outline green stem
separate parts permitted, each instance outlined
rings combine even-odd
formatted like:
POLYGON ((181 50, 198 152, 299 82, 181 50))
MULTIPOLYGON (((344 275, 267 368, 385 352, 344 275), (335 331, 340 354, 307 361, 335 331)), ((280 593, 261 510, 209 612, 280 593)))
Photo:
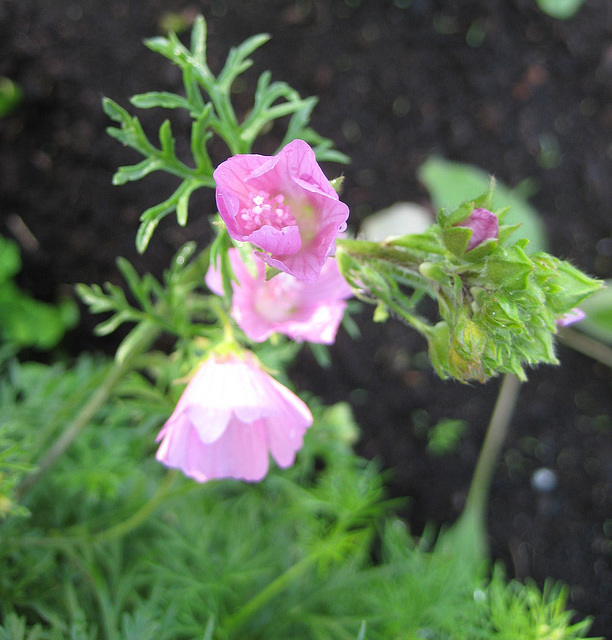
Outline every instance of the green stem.
POLYGON ((497 461, 501 448, 506 437, 509 425, 516 403, 520 388, 520 380, 515 376, 507 373, 502 380, 498 396, 472 479, 464 511, 473 514, 484 527, 485 525, 488 500, 492 481, 497 461))
POLYGON ((120 362, 115 361, 109 369, 105 378, 97 389, 68 426, 51 446, 39 462, 35 471, 26 477, 17 487, 15 491, 15 496, 17 500, 28 490, 46 473, 68 448, 108 399, 117 383, 132 366, 134 359, 153 342, 158 332, 157 328, 151 327, 149 331, 142 334, 139 343, 133 346, 131 354, 120 362))
POLYGON ((323 555, 326 553, 329 547, 333 548, 337 537, 333 536, 316 551, 296 563, 266 586, 233 615, 228 618, 223 625, 224 630, 229 634, 237 630, 269 601, 285 589, 298 577, 303 573, 323 555))
MULTIPOLYGON (((104 530, 92 535, 90 539, 92 543, 104 542, 116 538, 121 537, 142 524, 171 494, 169 490, 176 476, 175 472, 170 471, 166 475, 156 492, 147 502, 128 518, 104 530)), ((179 493, 182 493, 193 488, 192 484, 184 485, 185 489, 179 493)))
POLYGON ((601 342, 583 334, 576 330, 568 328, 562 328, 557 335, 559 341, 581 353, 592 358, 608 367, 612 368, 612 349, 608 346, 601 342))
POLYGON ((514 375, 506 374, 503 379, 495 406, 472 479, 464 510, 459 518, 448 531, 440 537, 440 547, 465 565, 466 570, 480 570, 482 563, 488 559, 488 550, 486 520, 487 507, 491 484, 500 450, 505 438, 520 388, 520 381, 514 375))
POLYGON ((404 248, 398 248, 386 245, 383 243, 368 241, 339 238, 335 241, 338 248, 357 260, 370 259, 382 260, 405 267, 411 266, 415 267, 418 274, 418 267, 424 259, 412 254, 404 248))

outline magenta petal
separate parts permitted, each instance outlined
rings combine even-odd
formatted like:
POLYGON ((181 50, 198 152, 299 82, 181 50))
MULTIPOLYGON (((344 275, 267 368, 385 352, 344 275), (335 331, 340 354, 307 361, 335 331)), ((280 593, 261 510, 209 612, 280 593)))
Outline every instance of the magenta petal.
POLYGON ((349 211, 347 205, 339 201, 335 191, 317 163, 314 151, 303 140, 293 140, 275 156, 269 157, 252 154, 236 155, 221 163, 215 171, 217 207, 231 237, 237 240, 250 242, 263 251, 262 259, 270 265, 307 282, 313 282, 318 276, 327 257, 333 253, 335 238, 345 227, 349 211))
POLYGON ((498 237, 499 225, 499 220, 495 214, 483 208, 478 208, 473 210, 469 217, 462 221, 457 225, 471 229, 472 233, 466 250, 469 251, 473 249, 484 241, 498 237))

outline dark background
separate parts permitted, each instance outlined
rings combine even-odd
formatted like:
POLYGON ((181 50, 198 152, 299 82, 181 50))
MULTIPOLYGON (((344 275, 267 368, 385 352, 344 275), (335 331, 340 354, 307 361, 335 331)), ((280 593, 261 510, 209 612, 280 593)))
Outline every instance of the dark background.
MULTIPOLYGON (((349 167, 325 166, 329 178, 342 171, 346 177, 343 199, 349 204, 353 228, 369 213, 403 199, 427 204, 427 193, 417 179, 417 169, 431 153, 477 165, 512 187, 529 178, 535 190, 532 200, 546 223, 552 252, 600 278, 612 277, 612 4, 605 0, 588 0, 571 21, 557 21, 539 12, 534 0, 302 0, 298 1, 76 0, 3 0, 0 4, 0 73, 21 85, 26 97, 16 113, 0 121, 0 233, 20 241, 25 264, 19 283, 41 299, 55 300, 77 282, 119 281, 114 258, 127 256, 140 269, 159 275, 176 249, 191 238, 205 244, 210 236, 207 215, 214 212, 213 194, 195 194, 186 229, 169 219, 161 224, 144 256, 135 254, 134 239, 141 211, 170 195, 174 179, 156 174, 138 183, 112 188, 110 179, 117 167, 139 159, 104 133, 109 123, 100 106, 105 95, 128 107, 128 96, 151 90, 181 91, 179 71, 141 45, 144 38, 162 34, 166 13, 179 11, 187 21, 202 11, 209 25, 209 66, 218 71, 229 49, 254 33, 269 32, 273 39, 253 55, 255 67, 237 87, 236 102, 247 110, 257 75, 267 69, 305 95, 319 95, 312 125, 354 160, 349 167)), ((504 561, 511 576, 562 579, 570 588, 569 606, 596 619, 591 633, 612 636, 612 402, 609 369, 561 346, 561 367, 541 367, 524 386, 492 490, 489 522, 492 553, 504 561), (533 472, 540 468, 552 469, 559 483, 547 494, 532 489, 533 472)), ((401 324, 373 325, 370 310, 357 317, 363 336, 356 344, 342 332, 332 352, 333 365, 322 373, 306 351, 294 370, 294 382, 329 401, 350 400, 363 431, 358 451, 395 470, 391 477, 390 494, 411 497, 405 513, 415 534, 429 521, 450 523, 459 515, 499 383, 472 386, 439 381, 423 363, 424 342, 401 324), (446 417, 466 419, 472 428, 454 453, 438 458, 429 455, 419 427, 446 417)), ((85 315, 81 327, 70 335, 65 345, 73 354, 83 349, 112 350, 115 342, 91 337, 96 319, 85 315)), ((153 139, 162 114, 142 112, 142 121, 153 139)), ((188 132, 188 121, 173 115, 175 136, 188 132)), ((274 130, 260 152, 271 152, 281 132, 274 130)))

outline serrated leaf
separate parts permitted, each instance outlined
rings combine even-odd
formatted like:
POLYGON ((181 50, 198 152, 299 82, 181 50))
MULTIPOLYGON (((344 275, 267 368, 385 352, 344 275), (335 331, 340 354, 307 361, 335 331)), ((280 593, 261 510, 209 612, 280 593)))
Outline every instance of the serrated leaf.
POLYGON ((143 307, 148 307, 148 301, 144 292, 141 280, 137 272, 131 263, 126 259, 122 257, 118 257, 116 261, 117 266, 128 286, 130 290, 138 300, 143 307))

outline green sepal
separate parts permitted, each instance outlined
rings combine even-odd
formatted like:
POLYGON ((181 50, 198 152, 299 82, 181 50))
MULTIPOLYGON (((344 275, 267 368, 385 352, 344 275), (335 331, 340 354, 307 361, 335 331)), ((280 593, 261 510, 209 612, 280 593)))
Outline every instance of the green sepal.
POLYGON ((265 271, 265 280, 268 281, 272 279, 274 277, 282 272, 281 270, 275 267, 272 267, 266 264, 265 271))
POLYGON ((499 243, 498 239, 494 238, 490 238, 485 240, 469 251, 465 253, 464 259, 468 260, 473 263, 481 261, 495 251, 499 243))
POLYGON ((585 299, 603 286, 602 281, 591 278, 565 261, 560 260, 550 255, 543 253, 537 253, 532 258, 537 269, 536 274, 546 291, 547 302, 553 312, 558 315, 562 315, 577 306, 585 299))
POLYGON ((389 317, 389 312, 387 307, 381 300, 377 304, 373 314, 373 321, 376 323, 382 323, 387 321, 389 317))
POLYGON ((432 225, 427 232, 416 234, 408 234, 401 236, 395 237, 389 240, 385 241, 385 245, 391 247, 400 247, 419 255, 427 256, 428 254, 441 255, 445 255, 445 248, 440 240, 439 225, 432 225))
POLYGON ((456 226, 453 226, 442 229, 442 235, 443 241, 447 249, 457 257, 461 257, 466 251, 471 237, 473 233, 472 229, 466 227, 456 226))
POLYGON ((469 217, 474 209, 481 208, 490 209, 492 205, 493 197, 495 186, 495 179, 491 177, 489 183, 488 189, 475 199, 466 201, 454 210, 448 213, 445 209, 441 209, 438 213, 437 221, 443 229, 454 226, 469 217))
POLYGON ((444 270, 440 263, 430 262, 424 262, 419 265, 419 272, 427 279, 443 284, 448 284, 448 275, 444 270))
POLYGON ((517 243, 508 250, 502 250, 495 254, 489 257, 486 264, 485 277, 488 281, 497 286, 501 286, 507 289, 515 289, 522 290, 527 287, 529 277, 535 267, 529 258, 517 243))
POLYGON ((500 225, 498 232, 498 241, 500 245, 504 244, 510 235, 522 227, 523 226, 519 223, 512 225, 500 225))

